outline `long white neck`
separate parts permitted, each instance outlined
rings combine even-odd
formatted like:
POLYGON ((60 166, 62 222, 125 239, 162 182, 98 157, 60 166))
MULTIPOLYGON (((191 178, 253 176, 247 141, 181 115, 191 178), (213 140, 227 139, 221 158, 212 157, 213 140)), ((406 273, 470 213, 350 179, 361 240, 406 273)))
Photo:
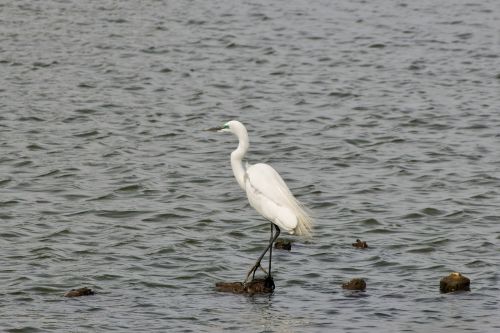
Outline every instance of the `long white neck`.
POLYGON ((235 177, 238 183, 243 190, 245 190, 245 175, 246 171, 244 166, 242 160, 246 153, 248 149, 249 145, 249 141, 247 131, 245 127, 241 123, 241 124, 231 131, 238 137, 239 141, 238 148, 231 153, 231 166, 235 177))

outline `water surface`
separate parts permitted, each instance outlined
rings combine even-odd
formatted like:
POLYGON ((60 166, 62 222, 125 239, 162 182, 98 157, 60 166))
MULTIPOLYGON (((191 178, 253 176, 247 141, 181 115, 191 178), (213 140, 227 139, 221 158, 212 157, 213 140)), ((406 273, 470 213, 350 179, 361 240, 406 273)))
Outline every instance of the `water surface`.
POLYGON ((0 6, 0 282, 0 327, 7 332, 223 332, 325 332, 340 331, 401 332, 497 332, 500 328, 499 314, 500 167, 499 10, 496 1, 315 1, 131 1, 50 1, 4 1, 0 6), (311 209, 317 221, 313 241, 294 240, 292 252, 275 251, 275 294, 256 297, 216 293, 215 281, 241 281, 267 241, 269 226, 250 206, 231 173, 228 154, 236 147, 235 137, 202 131, 236 118, 247 125, 251 141, 248 162, 269 162, 279 171, 297 197, 311 209), (457 270, 472 279, 470 293, 439 294, 439 278, 457 270), (364 294, 342 291, 341 283, 356 277, 363 277, 369 286, 364 294), (82 286, 92 287, 97 295, 76 300, 61 297, 69 289, 82 286), (363 251, 350 245, 359 237, 371 246, 363 251))

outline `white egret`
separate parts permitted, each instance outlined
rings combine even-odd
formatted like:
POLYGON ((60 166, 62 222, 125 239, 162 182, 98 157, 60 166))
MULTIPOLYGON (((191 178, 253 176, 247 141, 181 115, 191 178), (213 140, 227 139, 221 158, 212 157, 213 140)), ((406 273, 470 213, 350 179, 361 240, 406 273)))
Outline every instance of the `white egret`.
POLYGON ((293 195, 277 171, 267 164, 260 163, 253 165, 243 165, 242 161, 249 147, 249 141, 247 131, 244 125, 238 121, 233 120, 226 123, 222 126, 210 129, 210 130, 222 132, 230 132, 237 136, 239 143, 237 149, 231 153, 231 166, 235 177, 240 187, 246 192, 250 205, 255 209, 264 217, 271 222, 271 237, 268 245, 247 275, 244 283, 247 283, 251 274, 254 279, 256 271, 259 267, 266 273, 266 279, 272 282, 271 271, 271 267, 272 245, 279 235, 281 229, 295 235, 310 237, 312 225, 312 219, 307 213, 300 203, 293 195), (267 251, 269 251, 269 267, 267 273, 260 263, 267 251), (273 235, 273 226, 277 231, 273 235))

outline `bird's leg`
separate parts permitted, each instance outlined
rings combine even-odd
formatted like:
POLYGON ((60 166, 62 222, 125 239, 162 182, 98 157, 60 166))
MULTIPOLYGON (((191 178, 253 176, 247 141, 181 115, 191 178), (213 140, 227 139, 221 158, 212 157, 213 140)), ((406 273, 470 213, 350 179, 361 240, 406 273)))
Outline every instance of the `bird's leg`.
POLYGON ((258 268, 262 269, 266 275, 268 275, 267 271, 261 266, 261 261, 266 252, 268 251, 269 247, 270 246, 268 246, 258 259, 255 264, 252 268, 248 273, 244 281, 244 283, 247 283, 249 280, 250 275, 252 275, 252 281, 255 277, 255 274, 258 268))
MULTIPOLYGON (((257 270, 259 267, 263 270, 266 275, 269 275, 261 265, 261 261, 264 256, 269 249, 269 245, 263 252, 257 260, 255 264, 248 273, 244 281, 244 283, 248 282, 250 275, 252 275, 252 281, 255 277, 255 274, 257 270)), ((271 233, 270 242, 272 241, 273 235, 273 230, 271 229, 271 233)), ((271 228, 272 226, 273 225, 271 222, 271 228)))
MULTIPOLYGON (((272 252, 273 232, 273 228, 274 224, 271 222, 270 221, 271 229, 271 230, 269 242, 272 245, 268 247, 269 253, 269 271, 267 272, 260 264, 260 260, 258 262, 259 266, 254 268, 256 269, 253 271, 252 277, 252 281, 255 277, 255 275, 257 268, 259 268, 267 275, 265 276, 270 276, 271 272, 270 270, 271 268, 271 260, 272 252)), ((263 257, 262 255, 260 259, 262 259, 263 257)))
POLYGON ((269 253, 269 266, 268 277, 271 277, 271 264, 272 250, 272 246, 278 237, 280 233, 280 230, 278 226, 271 223, 271 235, 269 253), (273 225, 275 229, 276 227, 276 233, 273 238, 273 225))
MULTIPOLYGON (((276 226, 273 227, 275 227, 277 232, 274 236, 271 229, 271 235, 270 240, 268 245, 257 260, 255 264, 252 268, 248 273, 245 280, 244 279, 244 283, 248 282, 250 275, 252 275, 252 279, 256 278, 255 277, 256 269, 261 268, 267 276, 270 276, 270 272, 267 272, 261 265, 261 261, 267 252, 271 249, 274 242, 277 238, 280 233, 280 229, 276 226)), ((270 226, 273 226, 272 222, 270 226)), ((271 265, 269 265, 269 268, 271 268, 271 265)), ((271 257, 270 260, 271 262, 271 257)))
POLYGON ((271 233, 269 242, 271 246, 269 248, 269 268, 267 276, 271 276, 271 265, 272 251, 273 237, 274 225, 271 221, 271 233))

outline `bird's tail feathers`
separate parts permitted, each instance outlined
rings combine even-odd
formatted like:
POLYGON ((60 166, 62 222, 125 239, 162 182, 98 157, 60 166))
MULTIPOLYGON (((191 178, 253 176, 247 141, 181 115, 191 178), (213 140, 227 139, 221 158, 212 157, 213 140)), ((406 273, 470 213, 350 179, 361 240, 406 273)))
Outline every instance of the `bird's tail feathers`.
POLYGON ((306 239, 311 239, 312 237, 313 218, 312 218, 310 213, 307 208, 302 205, 298 200, 294 198, 293 206, 297 217, 297 225, 294 230, 294 234, 304 237, 306 239))

